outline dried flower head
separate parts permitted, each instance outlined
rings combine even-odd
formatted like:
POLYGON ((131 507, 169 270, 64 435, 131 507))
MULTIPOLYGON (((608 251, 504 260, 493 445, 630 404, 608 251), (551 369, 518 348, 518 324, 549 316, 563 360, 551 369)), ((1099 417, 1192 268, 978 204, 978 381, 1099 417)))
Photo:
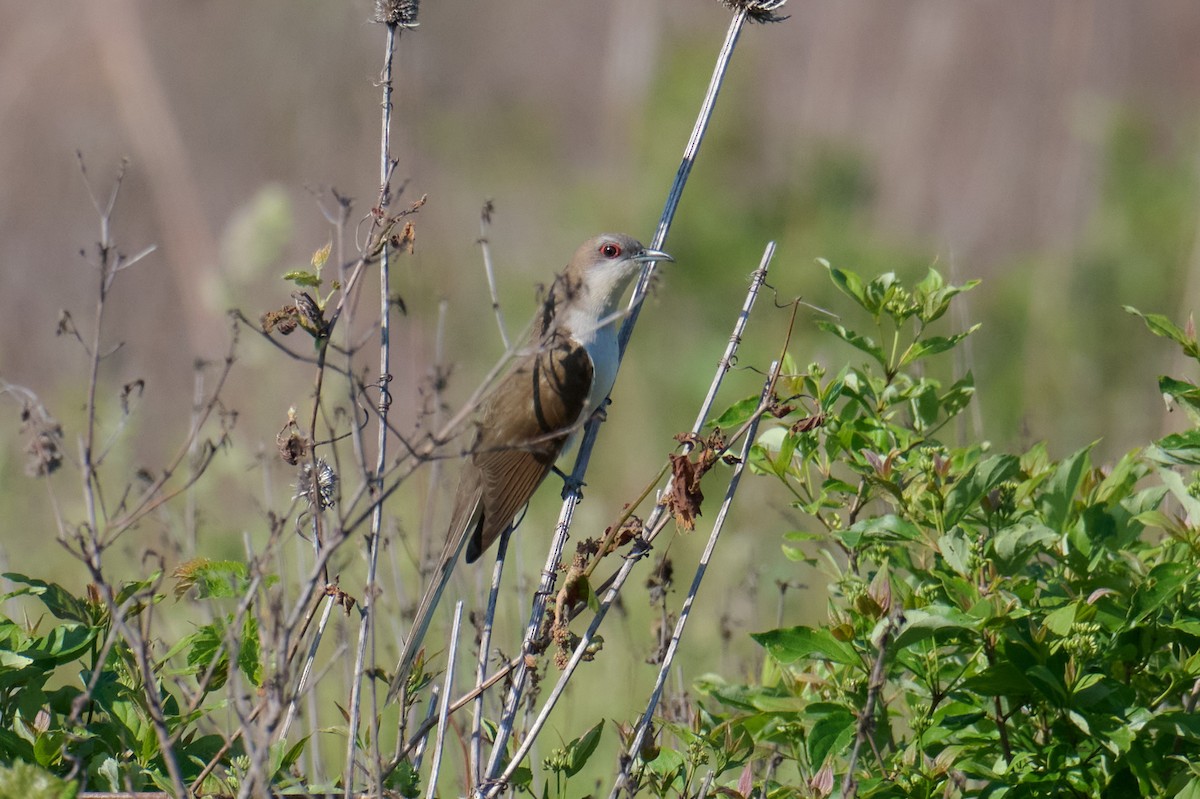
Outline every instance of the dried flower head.
POLYGON ((376 0, 376 6, 375 21, 404 28, 414 28, 418 26, 417 18, 419 9, 419 0, 376 0))
POLYGON ((785 15, 781 16, 775 13, 784 6, 787 0, 718 0, 725 6, 735 12, 744 11, 750 21, 760 23, 779 22, 789 18, 785 15))
POLYGON ((313 468, 311 461, 303 464, 296 487, 295 498, 305 500, 310 508, 316 507, 319 511, 334 506, 336 502, 336 490, 338 478, 334 470, 322 459, 318 458, 316 462, 316 468, 315 493, 314 489, 313 468))

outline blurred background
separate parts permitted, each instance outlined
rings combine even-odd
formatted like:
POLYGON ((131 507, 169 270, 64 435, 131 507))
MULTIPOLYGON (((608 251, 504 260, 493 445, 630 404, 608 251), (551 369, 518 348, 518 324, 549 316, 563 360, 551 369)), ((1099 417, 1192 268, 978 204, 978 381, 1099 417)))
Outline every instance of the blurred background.
MULTIPOLYGON (((1186 321, 1200 289, 1200 5, 1192 0, 901 2, 793 0, 786 23, 747 28, 667 246, 679 263, 667 266, 643 314, 589 476, 583 521, 598 528, 647 481, 693 417, 766 241, 779 241, 771 282, 783 302, 798 295, 862 325, 814 259, 870 276, 889 270, 915 282, 931 265, 956 282, 982 278, 941 332, 981 322, 956 370, 974 372, 980 400, 963 435, 1012 449, 1045 439, 1058 457, 1100 438, 1098 460, 1110 459, 1172 428, 1154 381, 1162 373, 1196 379, 1122 304, 1186 321)), ((234 306, 251 318, 288 301, 283 272, 304 266, 333 233, 323 213, 335 191, 353 198, 356 222, 376 202, 382 33, 365 1, 100 0, 79 4, 0 0, 0 308, 0 378, 35 389, 76 441, 87 374, 79 343, 54 333, 63 308, 83 326, 94 312, 96 276, 79 251, 93 252, 99 227, 74 154, 81 151, 96 191, 106 194, 122 157, 131 163, 117 206, 114 235, 126 254, 155 243, 158 251, 117 280, 106 324, 106 340, 125 344, 106 361, 101 396, 114 409, 120 385, 143 378, 147 387, 117 460, 133 468, 159 469, 187 430, 196 361, 224 354, 234 306)), ((561 268, 579 241, 604 229, 651 237, 730 16, 711 0, 612 0, 571 3, 427 2, 417 30, 401 37, 396 74, 394 145, 405 203, 429 196, 418 216, 415 255, 399 258, 393 284, 409 310, 397 323, 393 384, 400 424, 411 425, 428 393, 439 301, 447 302, 448 401, 462 401, 501 353, 478 248, 480 207, 495 202, 490 238, 510 333, 517 333, 534 308, 535 287, 561 268)), ((196 548, 212 556, 237 556, 243 530, 259 535, 263 508, 286 507, 294 477, 269 462, 288 407, 308 401, 312 374, 244 330, 225 404, 240 413, 233 443, 200 496, 196 548)), ((736 627, 761 630, 776 623, 769 582, 791 575, 778 553, 781 534, 805 526, 776 491, 751 486, 725 553, 727 591, 702 595, 701 610, 736 627)), ((17 403, 0 415, 0 516, 8 568, 79 581, 85 572, 57 549, 46 490, 24 476, 17 403)), ((723 404, 751 393, 781 344, 788 315, 761 302, 723 404)), ((803 317, 792 347, 798 362, 821 361, 834 371, 851 355, 818 338, 803 317)), ((448 489, 427 509, 419 486, 391 506, 397 530, 416 526, 424 510, 445 518, 448 489)), ((177 518, 166 515, 125 545, 133 572, 145 548, 169 548, 177 518)), ((65 515, 77 519, 75 474, 54 477, 65 515)), ((785 606, 787 624, 824 615, 820 601, 785 606)), ((527 527, 557 513, 556 490, 535 501, 527 527)), ((700 658, 696 670, 732 669, 732 662, 700 658)), ((345 575, 361 569, 359 553, 346 553, 345 575)), ((680 542, 681 557, 701 541, 680 542)))

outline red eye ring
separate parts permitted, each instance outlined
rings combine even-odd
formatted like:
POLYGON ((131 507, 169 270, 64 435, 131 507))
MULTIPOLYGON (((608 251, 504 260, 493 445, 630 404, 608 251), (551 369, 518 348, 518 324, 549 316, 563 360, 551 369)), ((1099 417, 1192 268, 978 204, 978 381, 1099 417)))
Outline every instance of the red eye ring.
POLYGON ((621 247, 617 244, 610 242, 608 242, 601 245, 599 252, 605 257, 610 259, 619 257, 622 253, 621 247))

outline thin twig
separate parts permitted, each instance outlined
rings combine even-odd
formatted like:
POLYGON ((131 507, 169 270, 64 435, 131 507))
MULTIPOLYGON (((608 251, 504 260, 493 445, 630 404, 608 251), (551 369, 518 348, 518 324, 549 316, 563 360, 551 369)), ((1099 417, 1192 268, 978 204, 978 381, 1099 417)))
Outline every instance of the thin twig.
POLYGON ((461 622, 463 603, 460 599, 456 604, 452 623, 450 643, 442 695, 439 711, 438 733, 435 740, 433 760, 427 786, 426 799, 433 799, 445 744, 447 726, 445 722, 448 714, 449 700, 452 691, 454 670, 461 631, 461 622))
POLYGON ((301 673, 288 704, 287 713, 278 733, 278 739, 286 739, 288 731, 293 720, 299 699, 304 690, 309 676, 332 609, 336 601, 334 596, 330 595, 326 599, 325 606, 315 633, 311 642, 307 656, 301 669, 301 673))
POLYGON ((490 241, 488 235, 488 228, 494 208, 492 201, 488 199, 483 206, 480 217, 480 236, 479 241, 493 309, 501 338, 505 351, 509 351, 512 347, 507 331, 499 298, 490 248, 490 241))
MULTIPOLYGON (((476 685, 481 687, 487 680, 487 668, 491 638, 502 576, 512 529, 510 525, 503 530, 498 540, 496 561, 493 571, 486 612, 481 630, 476 675, 476 685)), ((482 779, 482 744, 483 696, 482 692, 475 698, 470 743, 470 772, 473 785, 479 785, 482 779)))
MULTIPOLYGON (((382 502, 377 500, 382 484, 382 476, 386 467, 387 421, 391 400, 389 385, 391 379, 390 366, 391 301, 389 289, 390 279, 390 248, 385 245, 380 252, 380 316, 378 428, 376 466, 369 480, 373 502, 370 529, 367 578, 362 599, 363 617, 356 654, 351 702, 344 788, 346 799, 351 796, 353 788, 353 767, 362 699, 362 689, 367 642, 371 644, 373 663, 375 659, 375 613, 377 590, 377 570, 382 520, 382 502)), ((386 29, 384 62, 380 82, 383 95, 381 116, 380 169, 380 216, 386 216, 390 203, 390 177, 393 167, 390 144, 393 83, 392 76, 395 50, 402 28, 395 24, 387 24, 386 29)), ((371 739, 374 750, 369 769, 375 794, 382 797, 381 757, 379 752, 378 713, 371 712, 371 739)), ((372 708, 379 707, 375 689, 376 682, 371 680, 372 708)))
POLYGON ((879 635, 877 650, 870 676, 866 703, 857 721, 855 741, 846 768, 846 781, 842 796, 846 799, 852 799, 857 795, 858 783, 855 772, 862 745, 867 742, 875 726, 875 708, 884 685, 885 664, 888 654, 888 648, 895 633, 904 622, 902 609, 898 609, 889 615, 879 635))

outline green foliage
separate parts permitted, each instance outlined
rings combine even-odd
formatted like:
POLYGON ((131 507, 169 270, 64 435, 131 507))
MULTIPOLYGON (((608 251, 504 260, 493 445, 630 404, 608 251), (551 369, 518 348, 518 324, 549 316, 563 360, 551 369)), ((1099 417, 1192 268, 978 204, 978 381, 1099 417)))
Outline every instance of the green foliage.
POLYGON ((27 799, 72 799, 77 795, 78 784, 63 780, 30 763, 24 762, 15 762, 10 766, 0 765, 0 796, 13 797, 23 797, 27 799))
MULTIPOLYGON (((1090 445, 1056 462, 1040 444, 1018 454, 996 454, 983 441, 955 447, 938 436, 969 402, 974 386, 969 372, 948 386, 917 370, 925 357, 950 351, 972 330, 941 337, 927 333, 954 295, 975 285, 947 286, 936 273, 908 289, 891 273, 867 282, 852 272, 828 268, 836 288, 865 311, 875 329, 870 335, 823 320, 817 326, 867 355, 866 363, 829 375, 817 364, 783 382, 795 410, 761 435, 752 453, 752 468, 779 483, 813 528, 788 534, 783 551, 796 564, 822 569, 830 579, 828 620, 818 627, 794 626, 753 635, 767 655, 760 681, 742 686, 709 676, 694 686, 703 699, 689 728, 670 727, 688 753, 645 752, 638 773, 643 789, 658 796, 688 795, 707 769, 744 796, 756 762, 755 789, 772 796, 955 797, 1200 796, 1200 691, 1200 429, 1173 435, 1104 467, 1093 464, 1090 445)), ((1194 328, 1139 312, 1151 330, 1197 357, 1194 328)), ((1163 394, 1194 415, 1200 390, 1188 381, 1163 377, 1163 394)))
MULTIPOLYGON (((2 576, 19 587, 0 600, 34 597, 49 615, 24 623, 0 615, 0 762, 36 764, 47 775, 66 775, 83 767, 89 789, 112 791, 171 789, 171 783, 138 661, 125 638, 113 634, 109 605, 91 588, 87 597, 76 597, 60 585, 9 572, 2 576)), ((224 698, 209 701, 210 693, 224 684, 235 668, 250 685, 261 686, 263 666, 255 615, 243 612, 240 620, 230 613, 184 637, 152 666, 153 674, 194 681, 202 700, 193 707, 170 691, 162 678, 151 689, 162 709, 163 724, 173 743, 172 754, 185 781, 191 784, 216 757, 221 767, 203 783, 209 791, 236 792, 238 764, 246 759, 238 744, 223 752, 224 737, 200 732, 197 722, 224 707, 224 698), (184 666, 171 666, 181 655, 184 666)), ((246 577, 244 564, 199 562, 180 570, 177 597, 193 588, 202 599, 239 596, 246 577)), ((158 576, 126 584, 112 598, 128 623, 148 606, 164 600, 158 576)), ((273 753, 274 784, 282 786, 291 781, 290 771, 303 750, 304 742, 278 742, 279 753, 273 753)), ((0 795, 25 795, 31 791, 5 792, 5 780, 29 781, 33 772, 0 772, 0 795)), ((45 787, 33 796, 68 795, 45 787)))

